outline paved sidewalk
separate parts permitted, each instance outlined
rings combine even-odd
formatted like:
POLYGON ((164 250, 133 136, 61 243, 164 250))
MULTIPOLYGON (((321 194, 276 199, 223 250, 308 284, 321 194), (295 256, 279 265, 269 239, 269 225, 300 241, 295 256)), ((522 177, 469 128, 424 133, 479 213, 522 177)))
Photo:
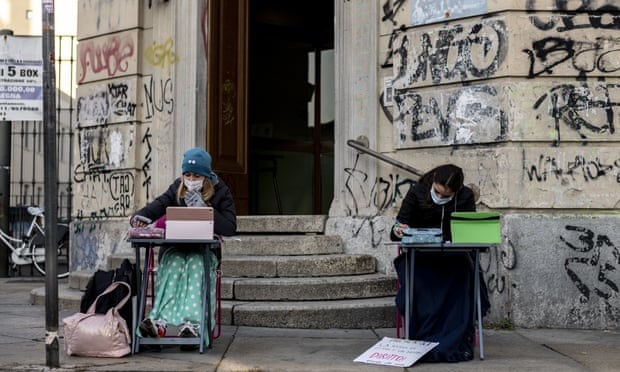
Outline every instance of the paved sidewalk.
MULTIPOLYGON (((395 329, 344 330, 340 329, 318 330, 281 329, 223 326, 221 337, 202 355, 197 352, 181 352, 178 347, 169 347, 160 352, 146 352, 118 359, 67 357, 61 347, 59 352, 61 368, 50 370, 59 371, 261 371, 398 371, 404 369, 357 363, 352 361, 385 336, 395 337, 395 329)), ((403 370, 412 371, 577 371, 620 371, 620 331, 558 330, 522 329, 511 331, 485 329, 485 360, 478 360, 478 353, 473 361, 454 364, 418 364, 403 370)), ((45 307, 29 305, 30 289, 44 286, 43 279, 19 278, 0 278, 0 371, 46 371, 45 326, 45 307)), ((59 322, 70 313, 61 312, 59 322)))

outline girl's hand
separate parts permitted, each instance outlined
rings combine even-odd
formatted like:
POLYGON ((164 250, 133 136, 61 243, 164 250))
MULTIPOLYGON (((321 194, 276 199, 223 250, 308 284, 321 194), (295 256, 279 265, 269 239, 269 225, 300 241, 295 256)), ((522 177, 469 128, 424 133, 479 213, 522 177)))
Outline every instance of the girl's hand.
POLYGON ((403 230, 408 228, 410 227, 406 224, 398 223, 398 222, 393 225, 393 231, 395 236, 399 238, 401 238, 405 235, 404 234, 403 230))
POLYGON ((148 218, 140 215, 134 215, 131 219, 129 224, 133 227, 145 227, 151 223, 153 222, 148 218))

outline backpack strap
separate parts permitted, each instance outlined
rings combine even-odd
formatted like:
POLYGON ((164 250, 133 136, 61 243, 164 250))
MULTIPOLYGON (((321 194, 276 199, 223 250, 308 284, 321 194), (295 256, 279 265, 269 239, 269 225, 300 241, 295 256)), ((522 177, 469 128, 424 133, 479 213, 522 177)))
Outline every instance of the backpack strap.
POLYGON ((127 289, 127 294, 118 304, 113 307, 115 309, 122 308, 129 299, 131 295, 131 287, 127 283, 120 281, 115 281, 106 288, 106 290, 99 295, 96 298, 88 309, 87 314, 94 313, 98 299, 103 296, 115 290, 119 286, 125 286, 127 289))

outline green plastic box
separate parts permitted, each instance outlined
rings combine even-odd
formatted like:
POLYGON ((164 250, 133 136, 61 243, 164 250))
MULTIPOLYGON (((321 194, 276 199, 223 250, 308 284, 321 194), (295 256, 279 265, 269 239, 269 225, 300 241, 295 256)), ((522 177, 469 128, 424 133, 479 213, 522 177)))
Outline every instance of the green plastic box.
POLYGON ((498 244, 501 242, 500 227, 500 216, 498 212, 452 212, 451 217, 452 243, 475 243, 498 244))

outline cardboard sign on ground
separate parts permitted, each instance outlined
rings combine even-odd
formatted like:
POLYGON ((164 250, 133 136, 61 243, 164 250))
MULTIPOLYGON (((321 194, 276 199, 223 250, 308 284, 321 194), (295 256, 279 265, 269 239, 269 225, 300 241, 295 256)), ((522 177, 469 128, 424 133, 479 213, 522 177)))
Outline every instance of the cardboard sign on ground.
POLYGON ((425 354, 440 343, 435 342, 431 342, 384 337, 384 338, 354 360, 355 362, 400 367, 410 367, 425 354))

